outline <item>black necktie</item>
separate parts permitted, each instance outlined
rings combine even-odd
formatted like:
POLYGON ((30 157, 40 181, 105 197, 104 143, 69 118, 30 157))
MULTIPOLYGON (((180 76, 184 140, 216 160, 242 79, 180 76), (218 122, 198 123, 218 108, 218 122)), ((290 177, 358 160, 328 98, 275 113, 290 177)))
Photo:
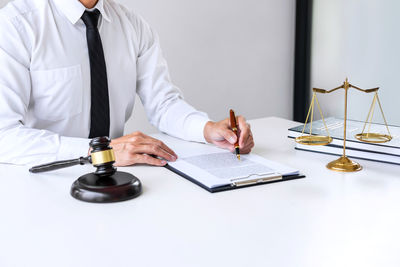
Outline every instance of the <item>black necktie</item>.
POLYGON ((86 32, 90 63, 91 83, 91 117, 89 138, 92 138, 102 136, 109 136, 110 124, 109 98, 108 91, 107 73, 102 44, 99 32, 97 26, 100 12, 97 10, 91 12, 85 11, 81 18, 86 26, 86 32))

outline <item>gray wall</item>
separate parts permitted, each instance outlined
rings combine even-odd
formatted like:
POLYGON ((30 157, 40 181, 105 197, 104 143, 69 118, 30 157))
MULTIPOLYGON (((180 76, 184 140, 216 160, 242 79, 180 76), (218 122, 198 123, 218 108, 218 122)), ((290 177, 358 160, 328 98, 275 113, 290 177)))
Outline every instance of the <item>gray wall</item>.
MULTIPOLYGON (((278 116, 291 119, 292 109, 292 97, 294 42, 294 28, 295 0, 249 0, 245 1, 233 0, 202 0, 121 0, 119 1, 143 16, 159 34, 164 53, 169 65, 173 81, 181 88, 187 101, 199 109, 208 112, 212 119, 219 120, 227 116, 230 107, 248 118, 256 118, 266 116, 278 116)), ((126 131, 141 130, 148 133, 155 131, 147 122, 142 106, 137 102, 133 117, 127 124, 126 131)), ((0 0, 0 4, 8 1, 0 0)))
MULTIPOLYGON (((399 101, 400 97, 399 83, 400 65, 400 37, 398 33, 400 1, 396 0, 318 0, 314 2, 312 65, 312 87, 332 88, 342 83, 345 77, 349 77, 351 83, 362 88, 381 87, 379 94, 388 123, 400 125, 399 101)), ((365 120, 372 100, 373 95, 352 91, 349 96, 349 115, 351 119, 365 120)), ((319 96, 324 114, 343 117, 343 91, 328 95, 319 96)), ((376 106, 376 122, 383 121, 376 106)))
MULTIPOLYGON (((208 112, 211 118, 217 120, 227 117, 228 108, 235 108, 237 112, 243 114, 249 118, 255 118, 272 115, 291 118, 292 108, 292 87, 294 43, 294 18, 295 6, 294 1, 254 0, 241 1, 235 0, 205 0, 201 1, 195 0, 120 0, 127 6, 141 14, 159 33, 164 53, 168 61, 173 81, 181 88, 187 101, 193 104, 197 108, 208 112)), ((129 122, 127 129, 136 129, 145 126, 143 111, 141 107, 137 105, 134 114, 134 119, 129 122)))

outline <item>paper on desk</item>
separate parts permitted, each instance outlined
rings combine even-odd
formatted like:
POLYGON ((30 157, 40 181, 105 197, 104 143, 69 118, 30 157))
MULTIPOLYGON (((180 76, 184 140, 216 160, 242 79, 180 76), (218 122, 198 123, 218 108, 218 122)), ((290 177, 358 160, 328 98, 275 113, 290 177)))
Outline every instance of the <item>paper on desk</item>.
POLYGON ((260 178, 264 178, 278 173, 282 175, 292 175, 299 174, 297 170, 269 160, 254 154, 242 155, 240 162, 236 157, 236 155, 223 149, 218 148, 212 145, 189 142, 184 141, 160 134, 152 136, 163 141, 168 146, 176 152, 179 159, 175 162, 170 162, 169 165, 195 179, 210 188, 231 184, 233 180, 241 179, 242 180, 260 178))

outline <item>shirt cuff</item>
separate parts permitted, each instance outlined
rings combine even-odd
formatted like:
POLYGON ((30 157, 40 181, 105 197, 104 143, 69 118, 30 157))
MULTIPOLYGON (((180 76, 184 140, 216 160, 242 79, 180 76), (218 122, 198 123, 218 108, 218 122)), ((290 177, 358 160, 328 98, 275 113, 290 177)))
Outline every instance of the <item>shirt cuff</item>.
POLYGON ((206 124, 210 120, 207 115, 205 115, 193 114, 186 119, 185 128, 189 131, 187 136, 189 140, 197 142, 207 143, 204 136, 204 128, 206 124))
POLYGON ((84 157, 88 155, 90 139, 80 138, 71 137, 67 137, 61 136, 60 139, 60 146, 59 150, 57 154, 57 160, 65 160, 77 158, 82 157, 84 157))

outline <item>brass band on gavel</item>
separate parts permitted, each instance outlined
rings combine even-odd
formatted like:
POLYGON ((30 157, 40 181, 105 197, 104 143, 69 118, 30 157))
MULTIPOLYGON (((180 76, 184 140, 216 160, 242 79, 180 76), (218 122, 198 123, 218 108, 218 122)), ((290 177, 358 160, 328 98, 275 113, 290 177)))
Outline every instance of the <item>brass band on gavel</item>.
POLYGON ((109 150, 100 151, 92 153, 91 152, 91 157, 92 163, 94 166, 103 164, 111 162, 115 162, 115 155, 113 149, 107 149, 109 150))

